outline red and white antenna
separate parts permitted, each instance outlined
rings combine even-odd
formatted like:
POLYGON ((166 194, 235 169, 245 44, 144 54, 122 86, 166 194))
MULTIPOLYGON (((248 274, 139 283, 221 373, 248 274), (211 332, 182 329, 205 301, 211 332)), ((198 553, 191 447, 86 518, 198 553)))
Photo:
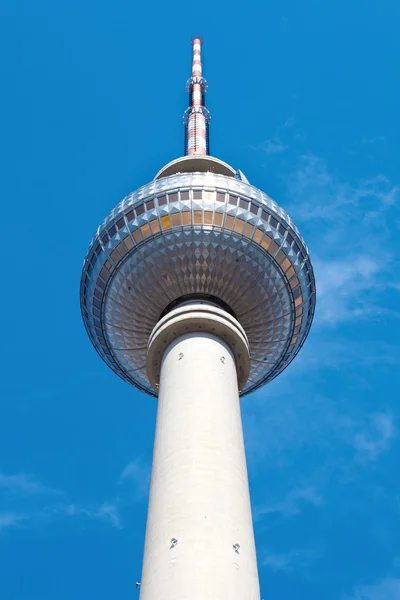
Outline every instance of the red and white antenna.
POLYGON ((189 95, 189 106, 184 114, 185 136, 185 147, 184 151, 185 155, 205 155, 209 154, 209 128, 210 116, 209 112, 205 107, 204 95, 207 88, 207 82, 202 76, 201 49, 201 41, 199 37, 195 37, 192 42, 193 48, 192 76, 187 83, 187 88, 189 95))

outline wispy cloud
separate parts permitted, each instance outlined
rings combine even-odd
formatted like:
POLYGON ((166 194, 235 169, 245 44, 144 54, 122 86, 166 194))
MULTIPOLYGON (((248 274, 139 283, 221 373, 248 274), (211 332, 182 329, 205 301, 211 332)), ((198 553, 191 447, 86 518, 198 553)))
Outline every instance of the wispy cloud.
POLYGON ((252 146, 251 148, 256 151, 262 152, 268 155, 280 153, 286 151, 287 147, 278 136, 264 141, 252 146))
POLYGON ((296 123, 296 119, 292 116, 288 118, 287 118, 283 125, 283 128, 286 129, 292 128, 295 124, 296 123))
POLYGON ((363 461, 375 461, 380 455, 380 454, 388 449, 395 435, 395 428, 393 415, 386 413, 378 413, 370 416, 368 426, 362 431, 354 433, 353 443, 359 458, 363 461))
POLYGON ((139 499, 147 496, 149 484, 150 468, 142 459, 138 458, 127 465, 116 482, 116 493, 113 499, 97 504, 70 501, 66 492, 47 486, 34 477, 25 473, 11 474, 0 473, 0 491, 3 491, 0 501, 0 533, 18 526, 35 527, 45 524, 49 525, 69 518, 103 522, 109 524, 118 529, 122 528, 121 510, 126 506, 139 499), (6 510, 12 502, 19 510, 6 510), (1 512, 1 504, 3 504, 3 512, 1 512))
POLYGON ((398 289, 392 274, 397 272, 398 258, 391 252, 390 235, 390 226, 399 196, 400 186, 392 183, 381 174, 365 180, 349 183, 330 171, 325 161, 316 155, 304 154, 287 179, 288 211, 308 231, 307 238, 316 274, 317 290, 317 302, 316 323, 336 325, 342 321, 366 318, 380 318, 384 315, 400 316, 398 310, 387 308, 382 301, 382 294, 398 289))
POLYGON ((294 201, 290 203, 291 212, 296 214, 302 221, 309 220, 328 222, 331 228, 334 221, 341 231, 347 229, 351 222, 357 222, 361 228, 367 223, 368 217, 375 215, 375 211, 395 204, 398 198, 400 187, 391 183, 386 176, 380 174, 371 178, 353 183, 341 180, 338 176, 331 172, 323 158, 310 154, 305 154, 300 156, 298 165, 294 169, 287 179, 288 197, 294 201))
POLYGON ((22 513, 12 512, 0 512, 0 533, 6 530, 17 526, 21 524, 21 523, 29 518, 28 516, 22 513))
POLYGON ((119 483, 124 486, 129 486, 130 492, 140 497, 145 497, 148 495, 151 469, 150 465, 144 461, 140 456, 127 465, 122 472, 120 478, 119 483))
POLYGON ((315 561, 321 557, 321 552, 317 550, 304 548, 304 549, 291 550, 285 553, 275 553, 267 551, 263 551, 260 561, 262 565, 275 571, 291 571, 300 569, 304 571, 305 568, 310 567, 315 563, 315 561))
POLYGON ((363 254, 353 254, 351 259, 345 257, 324 259, 316 256, 313 261, 318 290, 318 304, 316 322, 337 326, 340 322, 358 318, 378 318, 388 311, 378 300, 371 297, 374 292, 381 294, 383 287, 388 284, 387 275, 387 262, 383 256, 374 256, 363 254))
POLYGON ((378 143, 382 143, 386 141, 386 140, 385 136, 379 135, 375 136, 369 137, 364 136, 361 141, 363 145, 374 145, 378 143))
POLYGON ((60 490, 57 490, 44 485, 40 482, 36 480, 30 475, 23 473, 10 475, 8 474, 0 473, 0 489, 2 488, 12 493, 20 493, 29 495, 48 494, 61 494, 60 490))
POLYGON ((99 520, 110 524, 117 528, 122 528, 118 505, 109 503, 105 503, 96 508, 91 509, 71 503, 73 504, 60 504, 47 507, 44 509, 43 513, 47 518, 51 518, 64 516, 71 517, 82 517, 94 520, 99 520))
POLYGON ((387 577, 375 583, 357 586, 351 594, 343 596, 343 600, 400 600, 400 578, 387 577))
POLYGON ((67 493, 44 484, 34 477, 25 473, 9 474, 0 473, 0 513, 0 532, 19 526, 32 527, 45 524, 50 524, 70 518, 77 520, 84 519, 106 523, 118 529, 122 528, 122 511, 134 502, 147 497, 149 489, 150 473, 150 465, 139 457, 126 465, 115 484, 116 488, 110 499, 98 504, 70 501, 67 493), (11 503, 18 506, 19 510, 5 510, 11 503), (4 507, 2 513, 1 503, 4 507))
POLYGON ((322 504, 323 500, 322 496, 312 487, 306 487, 304 488, 297 488, 290 491, 284 499, 274 504, 267 505, 262 507, 255 508, 254 513, 254 518, 258 519, 264 515, 274 513, 280 513, 286 517, 292 517, 300 514, 303 506, 307 504, 315 507, 319 507, 322 504))

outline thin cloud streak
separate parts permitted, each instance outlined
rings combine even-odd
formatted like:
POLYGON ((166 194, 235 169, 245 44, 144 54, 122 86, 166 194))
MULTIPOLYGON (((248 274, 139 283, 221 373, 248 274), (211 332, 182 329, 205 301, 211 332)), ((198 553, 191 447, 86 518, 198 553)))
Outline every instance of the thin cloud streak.
POLYGON ((307 504, 317 508, 323 504, 323 497, 312 487, 307 487, 305 488, 299 488, 291 490, 287 496, 281 501, 277 503, 260 507, 254 509, 254 519, 257 520, 263 516, 273 513, 280 513, 286 517, 292 517, 300 514, 303 506, 307 504))
POLYGON ((4 473, 0 473, 0 487, 12 493, 20 493, 29 495, 48 494, 63 494, 60 490, 48 487, 37 481, 31 476, 24 473, 21 473, 13 475, 5 475, 4 473))
POLYGON ((400 600, 400 578, 391 577, 387 577, 375 583, 357 586, 351 595, 344 595, 342 600, 400 600))
POLYGON ((7 512, 3 513, 0 513, 0 533, 4 532, 4 531, 15 527, 19 525, 24 521, 26 521, 29 517, 25 514, 14 512, 7 512))
POLYGON ((266 140, 255 145, 251 146, 251 149, 257 152, 261 152, 269 156, 269 155, 281 153, 285 151, 288 147, 284 144, 280 138, 276 136, 276 137, 266 140))
POLYGON ((304 574, 304 569, 311 567, 321 556, 321 552, 317 550, 304 548, 304 549, 291 550, 285 553, 277 553, 262 551, 261 565, 275 571, 282 571, 286 572, 302 570, 304 574))

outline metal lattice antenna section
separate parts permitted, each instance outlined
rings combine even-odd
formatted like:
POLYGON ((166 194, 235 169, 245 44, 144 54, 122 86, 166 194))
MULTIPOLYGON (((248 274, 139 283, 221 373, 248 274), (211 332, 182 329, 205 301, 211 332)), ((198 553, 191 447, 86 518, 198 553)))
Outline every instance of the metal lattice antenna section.
POLYGON ((207 87, 207 83, 202 74, 201 49, 201 41, 199 37, 195 37, 192 42, 193 46, 192 76, 187 82, 187 90, 189 94, 189 105, 184 114, 184 125, 185 131, 184 146, 184 154, 189 156, 196 155, 206 155, 210 154, 209 139, 209 132, 210 114, 205 105, 205 94, 207 87))

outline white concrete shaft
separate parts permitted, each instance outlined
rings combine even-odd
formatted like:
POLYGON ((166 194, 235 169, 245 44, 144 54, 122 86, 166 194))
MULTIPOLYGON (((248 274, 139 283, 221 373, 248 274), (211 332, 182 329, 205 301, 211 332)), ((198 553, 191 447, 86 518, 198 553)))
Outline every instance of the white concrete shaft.
POLYGON ((240 409, 235 358, 226 342, 204 331, 185 334, 172 341, 164 352, 161 367, 158 409, 140 600, 260 600, 259 587, 240 409))

